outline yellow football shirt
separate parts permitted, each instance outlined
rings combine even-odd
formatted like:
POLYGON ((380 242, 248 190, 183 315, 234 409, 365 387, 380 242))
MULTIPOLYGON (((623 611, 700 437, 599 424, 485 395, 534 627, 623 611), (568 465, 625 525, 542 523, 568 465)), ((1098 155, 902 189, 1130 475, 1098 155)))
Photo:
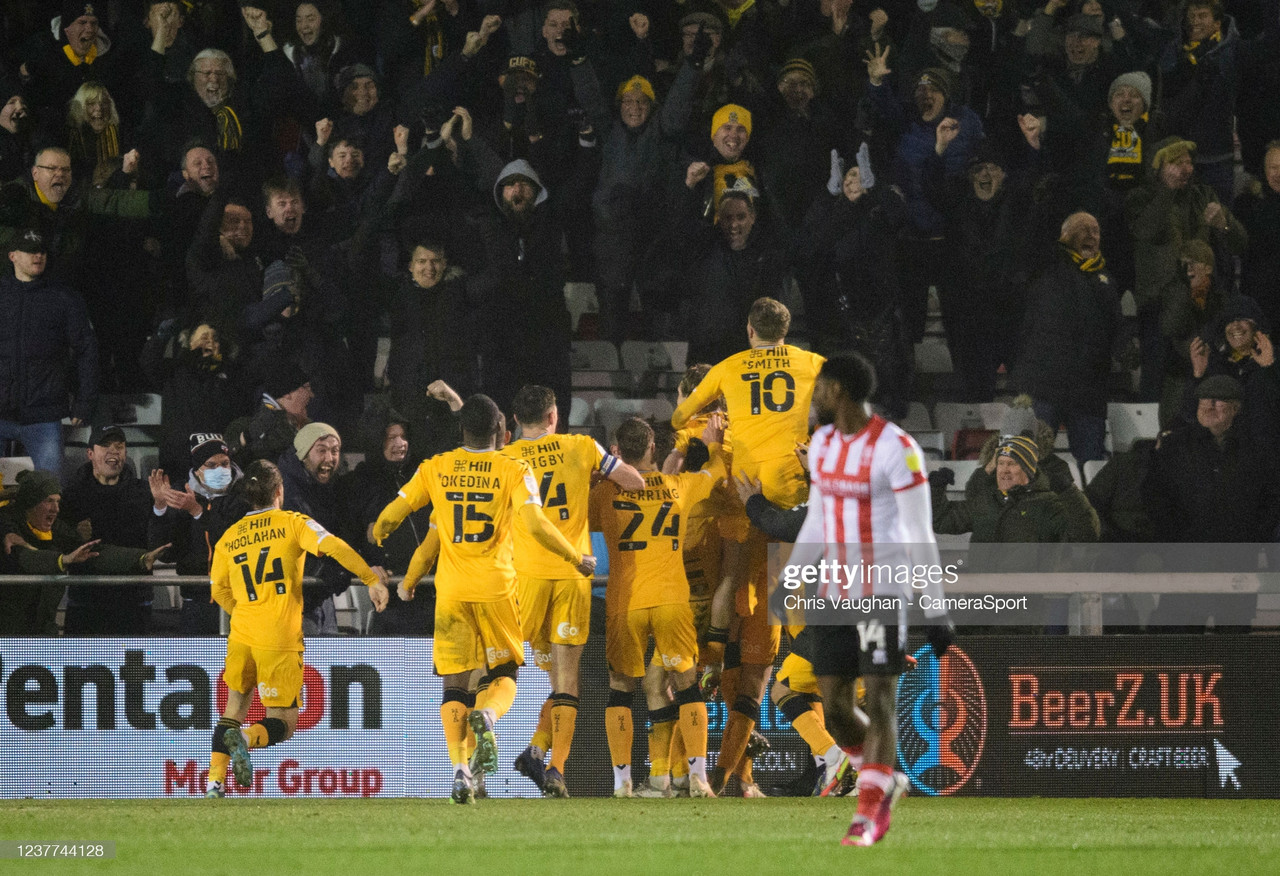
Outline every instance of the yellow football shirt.
POLYGON ((210 573, 211 585, 215 593, 229 590, 235 604, 231 616, 229 639, 254 647, 271 650, 303 651, 302 612, 303 603, 302 584, 306 554, 322 556, 324 540, 333 538, 321 524, 304 514, 283 510, 267 509, 247 514, 227 530, 214 546, 210 573))
POLYGON ((684 496, 693 494, 700 483, 714 484, 714 477, 705 471, 672 475, 651 471, 641 473, 645 481, 645 489, 628 492, 612 482, 600 483, 591 493, 591 517, 605 537, 609 554, 609 578, 606 593, 606 612, 614 614, 636 609, 689 602, 689 585, 685 573, 682 549, 686 532, 684 496))
POLYGON ((440 553, 435 581, 439 601, 497 602, 514 596, 516 575, 513 559, 513 518, 515 509, 527 504, 541 505, 538 485, 528 464, 491 450, 475 450, 463 447, 437 455, 423 462, 410 480, 399 491, 414 511, 433 503, 432 520, 440 535, 440 553))
POLYGON ((764 482, 766 497, 790 507, 804 499, 804 472, 794 456, 795 448, 807 442, 809 413, 815 380, 825 359, 820 355, 785 344, 774 347, 749 349, 729 357, 714 366, 673 414, 672 425, 677 429, 683 428, 692 416, 721 395, 725 398, 729 421, 734 427, 734 469, 759 478, 764 482))
MULTIPOLYGON (((591 553, 588 517, 592 472, 599 471, 607 477, 620 462, 589 435, 551 434, 534 439, 519 439, 507 445, 499 452, 503 455, 527 463, 532 470, 546 516, 578 551, 585 555, 591 553)), ((522 576, 560 580, 585 577, 564 559, 540 545, 524 525, 516 524, 514 545, 516 570, 522 576)))

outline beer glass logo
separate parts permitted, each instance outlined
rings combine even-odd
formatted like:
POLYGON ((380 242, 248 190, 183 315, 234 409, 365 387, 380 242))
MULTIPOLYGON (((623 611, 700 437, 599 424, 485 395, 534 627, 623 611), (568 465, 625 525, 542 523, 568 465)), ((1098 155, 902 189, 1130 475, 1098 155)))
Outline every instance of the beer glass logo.
POLYGON ((977 671, 969 657, 954 644, 941 658, 935 656, 931 647, 926 646, 916 651, 917 667, 901 676, 897 697, 898 759, 916 789, 931 795, 948 795, 958 792, 972 776, 980 761, 987 732, 987 710, 985 694, 977 671))

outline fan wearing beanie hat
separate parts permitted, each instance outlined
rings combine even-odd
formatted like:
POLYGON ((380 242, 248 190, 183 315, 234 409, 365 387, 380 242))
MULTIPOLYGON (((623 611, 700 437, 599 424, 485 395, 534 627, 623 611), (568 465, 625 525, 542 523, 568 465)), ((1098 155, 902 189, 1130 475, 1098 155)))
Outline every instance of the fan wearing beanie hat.
POLYGON ((296 457, 314 480, 322 484, 330 483, 339 464, 341 448, 341 439, 336 429, 325 423, 313 422, 303 427, 294 437, 293 446, 296 457))
POLYGON ((995 471, 997 487, 1002 493, 1006 493, 1015 486, 1025 486, 1035 479, 1038 467, 1038 448, 1034 439, 1020 435, 1004 437, 997 446, 995 459, 996 465, 995 471))

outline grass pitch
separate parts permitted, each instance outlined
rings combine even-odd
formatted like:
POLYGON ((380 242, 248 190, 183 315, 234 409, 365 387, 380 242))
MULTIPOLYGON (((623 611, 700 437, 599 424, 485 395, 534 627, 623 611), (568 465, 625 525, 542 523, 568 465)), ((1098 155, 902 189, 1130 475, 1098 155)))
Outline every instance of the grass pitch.
POLYGON ((606 874, 792 874, 798 876, 836 872, 939 874, 1153 874, 1280 873, 1280 804, 1274 801, 986 799, 915 799, 902 800, 887 838, 871 850, 838 846, 853 811, 853 801, 810 799, 722 800, 491 800, 460 808, 438 800, 295 801, 202 800, 144 801, 0 801, 0 839, 32 841, 116 841, 115 860, 0 861, 0 873, 262 874, 357 875, 369 873, 606 874))

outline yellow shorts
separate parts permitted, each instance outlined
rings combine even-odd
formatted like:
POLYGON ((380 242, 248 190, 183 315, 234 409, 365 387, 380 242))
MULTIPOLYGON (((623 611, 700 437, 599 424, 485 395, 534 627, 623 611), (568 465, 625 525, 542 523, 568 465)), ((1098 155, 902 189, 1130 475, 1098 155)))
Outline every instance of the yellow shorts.
POLYGON ((437 601, 435 613, 435 631, 433 649, 435 670, 442 676, 458 674, 510 662, 523 664, 523 651, 518 612, 514 597, 495 602, 437 601))
POLYGON ((537 666, 545 671, 550 667, 550 645, 584 645, 588 639, 591 605, 591 580, 586 578, 552 579, 520 576, 517 583, 520 624, 523 640, 530 644, 537 666))
POLYGON ((790 653, 784 660, 777 673, 778 680, 791 690, 797 693, 812 694, 818 693, 818 687, 812 664, 809 660, 795 653, 790 653))
POLYGON ((649 637, 653 637, 656 645, 652 664, 674 672, 683 672, 693 669, 697 646, 691 609, 687 602, 632 610, 608 617, 606 623, 606 655, 610 670, 636 679, 645 675, 644 659, 649 637))
POLYGON ((758 478, 761 482, 763 494, 769 501, 784 509, 790 509, 804 502, 808 498, 809 487, 804 470, 795 454, 791 453, 785 456, 767 460, 761 463, 745 462, 741 467, 744 472, 758 478))
POLYGON ((277 708, 297 708, 304 677, 303 652, 259 649, 238 641, 228 640, 226 661, 223 678, 229 689, 248 696, 255 687, 263 706, 277 708))

